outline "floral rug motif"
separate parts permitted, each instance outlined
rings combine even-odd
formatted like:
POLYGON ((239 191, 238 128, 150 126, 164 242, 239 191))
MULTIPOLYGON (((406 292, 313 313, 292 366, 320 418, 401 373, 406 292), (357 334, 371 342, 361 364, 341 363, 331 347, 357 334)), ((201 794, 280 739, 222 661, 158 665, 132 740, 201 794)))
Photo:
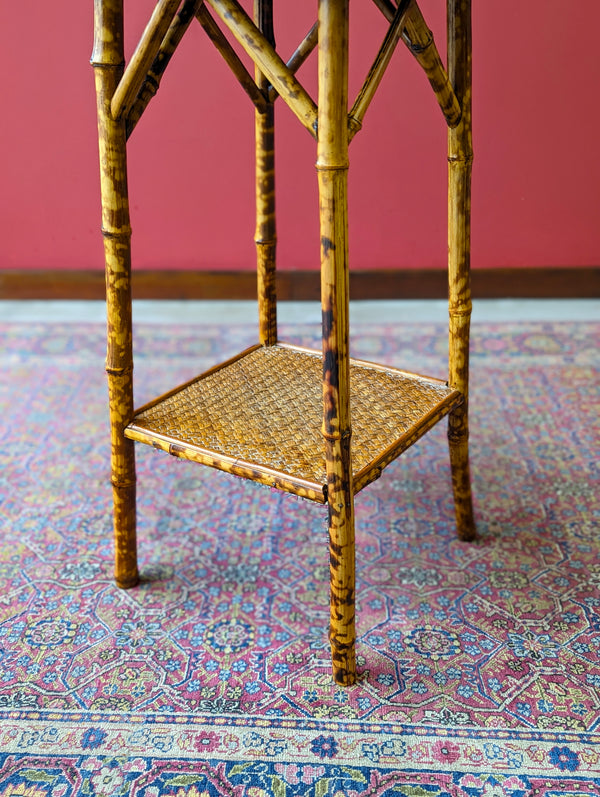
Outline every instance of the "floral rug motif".
MULTIPOLYGON (((327 634, 329 589, 325 508, 138 445, 138 538, 142 584, 126 592, 113 585, 108 431, 101 324, 1 324, 0 447, 0 796, 143 795, 262 797, 296 795, 439 797, 583 797, 600 794, 600 530, 598 323, 474 325, 471 356, 471 461, 479 539, 473 544, 456 540, 445 429, 441 423, 356 497, 358 684, 345 690, 331 682, 327 634)), ((137 406, 256 342, 254 327, 143 325, 135 329, 137 406)), ((373 324, 354 328, 353 355, 434 376, 444 376, 447 353, 446 330, 436 325, 373 324)), ((281 339, 318 347, 316 328, 299 325, 282 329, 281 339)))

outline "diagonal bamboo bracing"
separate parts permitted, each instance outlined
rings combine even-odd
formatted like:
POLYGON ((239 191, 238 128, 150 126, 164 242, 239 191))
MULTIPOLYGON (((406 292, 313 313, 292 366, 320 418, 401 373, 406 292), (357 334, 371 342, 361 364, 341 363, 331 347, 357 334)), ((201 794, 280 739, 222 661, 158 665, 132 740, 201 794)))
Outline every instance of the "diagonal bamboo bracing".
POLYGON ((397 8, 389 29, 374 62, 349 114, 349 134, 351 139, 361 129, 364 116, 374 96, 388 66, 402 34, 402 28, 411 0, 401 0, 397 8))
MULTIPOLYGON (((318 22, 315 22, 300 44, 296 49, 287 63, 288 70, 294 75, 314 50, 318 43, 318 22)), ((269 88, 269 100, 274 101, 278 95, 276 90, 272 87, 269 88)))
POLYGON ((261 71, 269 80, 278 93, 313 137, 316 137, 317 108, 314 102, 266 38, 259 30, 236 0, 208 0, 211 6, 261 71))
MULTIPOLYGON (((319 22, 315 23, 295 50, 287 63, 287 67, 294 76, 318 44, 319 40, 319 22)), ((274 103, 279 95, 272 85, 269 88, 269 99, 274 103)))
POLYGON ((139 43, 114 93, 111 103, 111 111, 115 121, 127 115, 137 96, 158 53, 179 6, 181 0, 159 0, 139 43))
POLYGON ((181 41, 196 13, 202 4, 204 0, 185 0, 172 22, 134 102, 127 116, 126 125, 127 138, 130 136, 149 103, 157 92, 163 75, 177 47, 181 41))
POLYGON ((203 3, 196 15, 199 22, 237 79, 260 113, 265 113, 267 109, 267 100, 264 92, 259 88, 233 48, 211 16, 203 3))
MULTIPOLYGON (((429 29, 415 0, 411 1, 405 17, 405 24, 402 36, 405 42, 425 72, 447 122, 450 127, 456 126, 460 119, 461 109, 435 43, 432 33, 429 29)), ((373 0, 388 21, 392 22, 396 13, 396 6, 389 0, 373 0)))
POLYGON ((308 33, 292 55, 287 64, 288 68, 294 73, 299 69, 306 59, 314 50, 318 43, 318 22, 315 22, 308 33))
POLYGON ((455 127, 460 120, 461 108, 434 42, 433 34, 429 29, 415 0, 413 0, 407 14, 404 39, 416 59, 425 71, 449 127, 455 127))

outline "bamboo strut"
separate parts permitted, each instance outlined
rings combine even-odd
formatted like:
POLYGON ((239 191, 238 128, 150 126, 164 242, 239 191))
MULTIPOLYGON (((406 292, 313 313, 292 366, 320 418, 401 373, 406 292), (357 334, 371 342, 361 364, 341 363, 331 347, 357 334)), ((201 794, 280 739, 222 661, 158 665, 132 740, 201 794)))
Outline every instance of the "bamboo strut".
POLYGON ((114 120, 128 114, 159 51, 164 38, 179 6, 181 0, 159 0, 145 29, 141 39, 115 91, 111 104, 111 110, 114 120))
MULTIPOLYGON (((257 286, 259 321, 259 341, 264 345, 274 345, 277 341, 276 282, 276 227, 275 204, 274 124, 274 104, 270 100, 266 105, 264 113, 255 112, 256 200, 256 223, 255 238, 257 261, 257 286)), ((271 46, 275 48, 275 40, 273 28, 273 0, 255 0, 255 22, 271 46)), ((268 96, 269 85, 268 78, 256 67, 255 80, 264 96, 268 96)))
POLYGON ((226 62, 237 79, 260 113, 267 112, 268 103, 264 92, 259 88, 233 48, 204 5, 202 5, 196 15, 199 22, 226 62))
POLYGON ((318 23, 316 22, 312 27, 304 39, 292 55, 287 64, 287 65, 291 72, 295 73, 306 60, 318 44, 318 23))
POLYGON ((150 101, 158 91, 162 77, 177 47, 181 41, 191 22, 204 0, 185 0, 181 8, 174 18, 137 96, 127 116, 126 126, 127 138, 130 136, 150 101))
POLYGON ((94 0, 94 47, 92 55, 97 96, 100 171, 102 202, 102 225, 106 264, 107 318, 107 351, 106 368, 108 379, 111 438, 111 465, 114 507, 115 560, 115 578, 118 586, 125 588, 135 586, 139 580, 136 552, 136 488, 134 444, 124 437, 124 429, 133 416, 131 294, 130 225, 127 186, 125 123, 113 121, 110 110, 111 99, 123 71, 123 0, 94 0))
MULTIPOLYGON (((415 0, 412 0, 406 14, 404 29, 402 36, 405 42, 425 72, 433 89, 441 109, 449 126, 453 127, 457 125, 460 119, 461 109, 434 41, 433 36, 427 25, 415 0)), ((397 9, 390 0, 373 0, 389 22, 393 20, 397 9)))
POLYGON ((319 112, 317 162, 320 202, 321 266, 321 294, 323 325, 323 431, 325 446, 329 517, 330 561, 330 636, 334 680, 343 685, 350 685, 356 681, 355 645, 355 554, 351 451, 351 428, 349 394, 348 243, 347 212, 348 130, 347 115, 348 69, 348 0, 319 0, 319 112))
MULTIPOLYGON (((315 23, 306 36, 287 62, 287 66, 291 73, 295 74, 318 44, 318 23, 315 23)), ((272 86, 269 90, 269 99, 274 102, 278 95, 277 91, 272 86)))
POLYGON ((373 0, 374 4, 376 5, 390 23, 392 21, 396 11, 396 6, 389 0, 373 0))
POLYGON ((458 127, 449 130, 448 139, 449 178, 448 193, 449 265, 449 315, 450 319, 449 340, 449 385, 464 394, 465 402, 450 413, 448 432, 458 535, 463 540, 475 539, 476 533, 472 505, 468 453, 468 406, 469 338, 471 307, 470 280, 470 211, 471 199, 470 186, 473 154, 472 147, 471 72, 472 68, 471 39, 471 0, 448 0, 448 58, 450 78, 462 107, 462 118, 458 127))
POLYGON ((413 0, 406 18, 405 34, 404 39, 416 59, 425 71, 449 127, 454 127, 459 123, 461 114, 461 107, 453 90, 452 85, 445 70, 431 32, 428 27, 415 0, 413 0))
POLYGON ((208 0, 211 6, 260 70, 266 75, 272 85, 311 135, 316 136, 317 109, 315 104, 265 37, 259 30, 236 0, 208 0))
POLYGON ((402 28, 411 0, 402 0, 399 4, 384 40, 366 79, 349 114, 349 132, 350 140, 361 129, 364 116, 377 90, 402 34, 402 28))

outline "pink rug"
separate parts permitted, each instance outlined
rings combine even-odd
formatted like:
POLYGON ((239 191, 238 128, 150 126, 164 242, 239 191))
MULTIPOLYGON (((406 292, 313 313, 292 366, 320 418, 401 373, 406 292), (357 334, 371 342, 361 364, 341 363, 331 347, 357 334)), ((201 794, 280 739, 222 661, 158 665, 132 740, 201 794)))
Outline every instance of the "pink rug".
MULTIPOLYGON (((600 508, 598 470, 598 324, 476 325, 472 351, 472 470, 480 541, 473 544, 456 541, 444 425, 440 425, 357 497, 359 684, 347 690, 334 686, 329 671, 326 520, 323 508, 139 446, 138 512, 142 586, 124 593, 113 585, 103 327, 96 325, 2 325, 0 494, 0 796, 170 794, 177 797, 297 795, 419 795, 423 797, 561 797, 600 794, 600 508)), ((143 326, 136 331, 137 405, 255 342, 253 328, 143 326)), ((443 377, 446 333, 432 325, 363 325, 356 328, 353 355, 443 377)), ((314 328, 283 329, 282 338, 314 346, 314 328)))

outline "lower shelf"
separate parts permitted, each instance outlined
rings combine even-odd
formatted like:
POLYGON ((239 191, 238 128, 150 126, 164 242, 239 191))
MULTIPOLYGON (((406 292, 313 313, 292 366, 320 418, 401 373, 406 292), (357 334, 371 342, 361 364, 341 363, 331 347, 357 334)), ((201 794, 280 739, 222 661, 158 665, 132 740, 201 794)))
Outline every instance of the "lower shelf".
MULTIPOLYGON (((195 461, 323 503, 327 500, 325 461, 322 433, 322 353, 280 343, 272 347, 254 346, 139 409, 124 432, 128 438, 149 444, 177 456, 195 461)), ((439 380, 408 373, 377 364, 352 359, 350 367, 350 399, 352 426, 353 489, 355 493, 379 476, 383 468, 411 445, 462 401, 462 395, 439 380)))

